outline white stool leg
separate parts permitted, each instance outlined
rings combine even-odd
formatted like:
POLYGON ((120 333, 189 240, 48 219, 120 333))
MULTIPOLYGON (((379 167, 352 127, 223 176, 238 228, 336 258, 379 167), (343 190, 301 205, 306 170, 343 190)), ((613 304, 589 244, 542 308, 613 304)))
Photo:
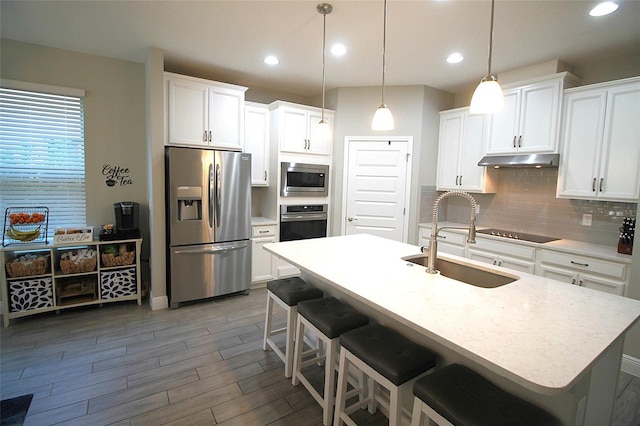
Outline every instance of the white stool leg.
POLYGON ((389 410, 389 426, 399 426, 401 423, 401 409, 399 406, 399 387, 395 387, 389 389, 390 393, 389 410))
POLYGON ((268 346, 267 341, 271 337, 272 319, 273 302, 271 292, 267 292, 267 299, 265 319, 264 333, 263 346, 263 350, 266 351, 268 350, 268 346))
POLYGON ((323 421, 324 425, 330 425, 333 415, 333 411, 332 409, 335 402, 334 388, 336 380, 335 375, 336 361, 338 342, 338 338, 331 340, 329 344, 326 347, 325 374, 324 398, 323 415, 323 421))
POLYGON ((341 426, 343 423, 341 417, 341 412, 344 410, 346 403, 347 379, 349 362, 346 356, 346 350, 340 350, 340 362, 338 376, 338 381, 336 398, 335 405, 334 426, 341 426))
POLYGON ((285 355, 285 378, 291 378, 292 374, 293 364, 293 357, 295 326, 295 321, 297 314, 297 306, 291 306, 288 311, 287 320, 286 342, 285 355))
POLYGON ((301 369, 302 361, 302 357, 304 349, 304 324, 301 320, 299 315, 296 321, 296 336, 294 350, 294 355, 292 377, 292 384, 296 387, 299 383, 298 374, 301 369))
POLYGON ((421 425, 422 415, 422 402, 419 398, 415 397, 414 400, 412 413, 411 426, 419 426, 421 425))

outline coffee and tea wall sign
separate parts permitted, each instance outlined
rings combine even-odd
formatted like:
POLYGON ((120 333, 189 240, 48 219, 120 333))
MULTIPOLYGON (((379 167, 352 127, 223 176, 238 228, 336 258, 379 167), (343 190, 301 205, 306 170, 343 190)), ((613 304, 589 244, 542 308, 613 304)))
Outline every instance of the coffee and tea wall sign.
POLYGON ((102 170, 102 175, 105 176, 105 182, 108 187, 131 185, 134 183, 130 176, 131 174, 129 168, 121 166, 108 164, 104 164, 102 170))

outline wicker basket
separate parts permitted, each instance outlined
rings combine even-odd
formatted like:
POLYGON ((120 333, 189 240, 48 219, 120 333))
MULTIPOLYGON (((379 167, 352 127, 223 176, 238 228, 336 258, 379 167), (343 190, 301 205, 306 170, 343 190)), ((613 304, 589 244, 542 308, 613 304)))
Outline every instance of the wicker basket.
POLYGON ((80 262, 76 262, 71 260, 60 260, 60 267, 64 275, 65 274, 73 274, 89 272, 96 270, 97 261, 95 257, 89 259, 85 259, 80 262))
POLYGON ((102 262, 105 267, 109 267, 124 266, 133 264, 135 255, 134 250, 129 252, 125 252, 118 255, 110 254, 112 253, 106 254, 102 254, 102 262))
POLYGON ((6 263, 6 268, 8 275, 12 278, 32 276, 42 275, 48 272, 49 264, 49 255, 45 255, 33 260, 27 261, 23 261, 16 259, 10 261, 6 263))

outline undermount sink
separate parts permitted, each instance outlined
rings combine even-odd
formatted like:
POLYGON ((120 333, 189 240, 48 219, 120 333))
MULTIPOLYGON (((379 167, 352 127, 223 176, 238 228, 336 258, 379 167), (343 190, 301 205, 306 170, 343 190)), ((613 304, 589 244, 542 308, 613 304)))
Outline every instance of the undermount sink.
MULTIPOLYGON (((436 260, 436 268, 440 273, 443 276, 475 286, 485 288, 496 288, 510 283, 519 279, 519 277, 492 272, 469 265, 462 264, 443 259, 438 257, 436 260)), ((401 259, 403 260, 426 267, 428 264, 428 256, 423 254, 404 257, 401 259)))

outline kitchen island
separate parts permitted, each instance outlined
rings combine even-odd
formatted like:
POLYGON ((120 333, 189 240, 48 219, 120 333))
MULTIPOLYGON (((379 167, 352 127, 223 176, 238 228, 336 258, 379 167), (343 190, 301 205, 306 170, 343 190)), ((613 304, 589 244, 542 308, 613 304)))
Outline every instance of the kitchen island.
POLYGON ((439 275, 427 274, 424 267, 407 262, 401 258, 421 253, 418 247, 368 235, 355 235, 295 241, 264 245, 266 250, 301 269, 303 278, 322 288, 325 293, 336 296, 380 322, 396 329, 441 354, 440 364, 459 362, 474 369, 510 392, 549 410, 566 424, 606 425, 610 423, 625 332, 640 318, 640 301, 569 285, 553 280, 444 254, 439 257, 488 271, 495 271, 518 278, 513 282, 497 288, 480 288, 439 275))

